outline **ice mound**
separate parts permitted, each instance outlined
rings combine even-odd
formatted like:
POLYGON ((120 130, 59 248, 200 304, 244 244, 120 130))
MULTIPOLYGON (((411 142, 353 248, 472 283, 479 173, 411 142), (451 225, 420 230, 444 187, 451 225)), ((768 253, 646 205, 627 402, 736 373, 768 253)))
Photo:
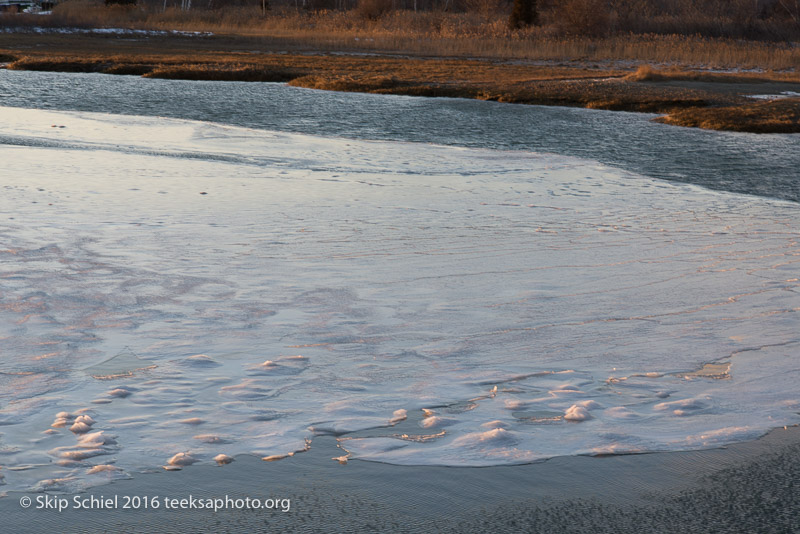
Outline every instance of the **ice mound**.
POLYGON ((99 431, 88 434, 86 434, 78 438, 78 445, 84 447, 91 447, 107 445, 115 445, 117 442, 112 436, 105 435, 103 431, 99 431))
POLYGON ((223 465, 228 464, 234 461, 234 458, 222 453, 221 453, 217 455, 212 459, 219 465, 223 465))
MULTIPOLYGON (((82 434, 90 431, 95 422, 90 416, 86 415, 81 415, 76 417, 75 418, 73 423, 68 430, 76 434, 82 434)), ((57 417, 57 421, 61 420, 57 417)))
POLYGON ((393 412, 392 416, 389 420, 390 424, 395 424, 402 421, 407 419, 407 410, 403 409, 398 409, 393 412))
POLYGON ((59 412, 51 426, 55 428, 60 428, 65 426, 70 425, 74 422, 75 416, 67 412, 59 412))
POLYGON ((102 430, 77 436, 77 443, 72 446, 64 446, 51 449, 48 453, 68 465, 73 462, 80 462, 98 456, 110 454, 118 450, 117 442, 114 437, 106 435, 102 430))
POLYGON ((506 429, 510 428, 510 424, 503 421, 497 420, 486 422, 481 424, 481 427, 491 429, 506 429))
POLYGON ((503 428, 497 428, 483 432, 471 433, 459 437, 453 440, 453 446, 460 447, 460 446, 473 447, 496 446, 506 446, 515 444, 518 441, 514 433, 503 428))
POLYGON ((62 459, 76 461, 84 460, 96 456, 108 454, 107 450, 100 448, 58 448, 50 451, 51 455, 60 457, 62 459))
POLYGON ((187 425, 200 425, 206 423, 204 419, 196 417, 192 417, 194 418, 188 418, 178 421, 179 423, 187 425))
POLYGON ((87 472, 87 474, 112 473, 119 473, 123 471, 122 469, 116 466, 108 464, 99 464, 101 465, 96 465, 90 468, 87 472))
POLYGON ((575 404, 568 408, 565 413, 564 419, 571 421, 584 421, 590 419, 591 417, 588 410, 585 407, 575 404))
POLYGON ((178 467, 182 467, 191 465, 199 461, 188 453, 181 452, 176 454, 169 459, 167 463, 169 466, 178 467))
POLYGON ((453 425, 457 422, 456 420, 439 416, 431 416, 422 419, 419 424, 422 427, 428 429, 441 428, 453 425))
POLYGON ((134 393, 128 388, 119 387, 111 390, 107 394, 111 397, 122 398, 126 398, 134 393))
POLYGON ((85 423, 81 422, 76 422, 71 426, 69 430, 74 433, 78 434, 87 432, 91 430, 91 426, 85 423))
POLYGON ((75 418, 75 423, 82 423, 90 427, 94 425, 96 421, 90 416, 85 414, 79 416, 75 418))

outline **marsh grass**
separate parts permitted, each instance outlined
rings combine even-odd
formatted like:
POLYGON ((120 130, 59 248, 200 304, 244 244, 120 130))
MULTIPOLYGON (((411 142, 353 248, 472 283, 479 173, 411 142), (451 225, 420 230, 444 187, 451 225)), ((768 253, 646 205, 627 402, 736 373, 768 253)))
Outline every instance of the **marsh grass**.
POLYGON ((640 82, 689 81, 716 83, 728 83, 732 84, 777 82, 800 82, 800 72, 795 71, 781 72, 768 71, 761 72, 757 75, 745 72, 716 72, 705 70, 691 70, 675 66, 660 69, 649 64, 639 65, 637 70, 625 76, 625 80, 640 82))
POLYGON ((655 120, 667 124, 688 127, 697 127, 705 129, 749 132, 760 133, 800 133, 800 98, 787 98, 778 100, 759 102, 736 106, 697 108, 675 111, 664 117, 655 120))
MULTIPOLYGON (((334 52, 371 52, 443 57, 466 57, 517 60, 570 61, 624 61, 731 68, 792 69, 800 65, 800 49, 786 41, 759 41, 680 34, 615 32, 564 32, 554 19, 545 25, 518 30, 509 30, 505 17, 468 12, 462 13, 393 11, 374 18, 364 17, 357 11, 299 11, 292 9, 276 9, 263 16, 258 7, 232 6, 224 9, 183 11, 171 8, 164 11, 133 6, 105 6, 89 0, 68 0, 58 5, 48 17, 30 15, 0 16, 0 25, 20 28, 48 26, 56 28, 116 28, 210 32, 216 35, 234 35, 256 39, 264 46, 334 52)), ((656 30, 656 26, 643 25, 644 29, 656 30)))
POLYGON ((800 83, 800 47, 785 43, 678 35, 609 33, 605 36, 566 35, 552 25, 511 32, 504 22, 468 13, 414 12, 391 11, 374 18, 342 11, 305 13, 279 9, 265 17, 255 8, 233 7, 223 10, 153 11, 132 7, 101 8, 85 0, 70 0, 60 5, 51 17, 0 16, 0 25, 15 24, 15 32, 0 32, 0 62, 11 69, 139 75, 150 78, 229 81, 286 82, 293 86, 330 90, 437 97, 459 97, 512 103, 567 106, 669 114, 660 121, 670 124, 752 132, 800 132, 800 104, 795 101, 753 102, 742 95, 797 90, 800 83), (159 33, 131 38, 96 32, 77 34, 38 30, 45 23, 57 28, 118 28, 212 32, 208 36, 159 33))
MULTIPOLYGON (((299 72, 288 69, 266 68, 254 65, 230 64, 221 64, 203 64, 163 65, 152 68, 143 73, 143 77, 150 78, 216 81, 283 82, 287 82, 300 76, 299 72)), ((105 73, 113 74, 117 73, 106 70, 105 73)))

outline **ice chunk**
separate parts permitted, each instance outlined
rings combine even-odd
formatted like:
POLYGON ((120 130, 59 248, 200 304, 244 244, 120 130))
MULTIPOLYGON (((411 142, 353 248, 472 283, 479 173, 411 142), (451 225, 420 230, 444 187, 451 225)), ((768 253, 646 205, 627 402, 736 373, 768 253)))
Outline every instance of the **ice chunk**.
POLYGON ((76 422, 71 426, 69 430, 74 433, 78 434, 85 433, 91 430, 91 426, 83 422, 76 422))
POLYGON ((189 453, 181 452, 171 457, 168 461, 168 465, 173 466, 182 467, 191 465, 199 461, 193 457, 189 453))
POLYGON ((99 464, 101 465, 96 465, 90 468, 87 472, 87 474, 109 473, 109 472, 114 473, 118 473, 123 471, 122 469, 116 466, 108 464, 99 464))
POLYGON ((229 464, 230 463, 234 461, 234 458, 222 453, 221 453, 217 455, 212 459, 219 465, 229 464))
POLYGON ((495 420, 480 424, 481 427, 491 429, 506 429, 510 428, 510 424, 500 420, 495 420))
POLYGON ((395 424, 406 419, 407 419, 407 411, 404 409, 399 409, 394 411, 391 418, 389 422, 392 424, 395 424))
POLYGON ((565 411, 564 419, 571 421, 584 421, 590 419, 591 417, 587 408, 581 406, 574 404, 565 411))
POLYGON ((457 422, 456 420, 439 416, 432 416, 424 418, 419 422, 421 427, 430 429, 437 428, 441 428, 453 425, 457 422))

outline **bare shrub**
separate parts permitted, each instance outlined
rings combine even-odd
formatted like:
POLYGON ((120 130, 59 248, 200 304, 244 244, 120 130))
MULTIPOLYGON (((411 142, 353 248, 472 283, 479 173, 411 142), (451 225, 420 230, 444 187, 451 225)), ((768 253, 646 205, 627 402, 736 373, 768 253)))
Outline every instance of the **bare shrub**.
POLYGON ((539 22, 537 4, 536 0, 514 0, 511 14, 509 18, 509 28, 514 29, 524 28, 533 25, 537 25, 539 22))
POLYGON ((499 15, 503 11, 506 9, 507 4, 507 0, 463 0, 463 8, 466 12, 476 14, 484 23, 488 23, 499 15))
POLYGON ((613 14, 613 26, 616 31, 638 33, 652 33, 653 29, 645 24, 663 14, 663 5, 654 3, 653 0, 609 0, 609 7, 613 14))
POLYGON ((640 65, 636 71, 625 76, 625 79, 632 81, 655 81, 661 79, 656 70, 652 66, 645 64, 640 65))
POLYGON ((789 40, 797 33, 790 31, 787 23, 781 22, 779 1, 788 2, 800 2, 800 0, 608 0, 611 14, 610 21, 611 30, 618 33, 701 35, 707 37, 741 38, 765 40, 789 40))
POLYGON ((800 0, 777 0, 776 8, 779 7, 787 15, 788 15, 797 26, 800 27, 800 0))
MULTIPOLYGON (((0 27, 104 27, 204 31, 252 36, 277 48, 302 46, 322 50, 365 50, 443 56, 560 60, 571 58, 634 60, 659 65, 677 63, 795 70, 800 62, 800 48, 790 43, 800 40, 800 29, 791 12, 777 4, 761 19, 755 0, 562 0, 537 0, 543 25, 511 30, 507 27, 509 4, 500 4, 498 15, 487 20, 473 13, 402 9, 390 10, 392 0, 360 0, 363 11, 296 9, 294 0, 270 0, 273 9, 264 15, 257 0, 194 0, 192 10, 180 10, 181 0, 138 0, 136 6, 104 6, 104 0, 66 0, 58 4, 50 16, 23 14, 0 17, 0 27)), ((296 5, 316 5, 319 0, 297 0, 296 5)), ((394 0, 395 6, 412 5, 411 0, 394 0)), ((798 0, 782 0, 792 10, 798 0)), ((463 9, 466 0, 450 3, 463 9)), ((481 0, 472 9, 483 9, 481 0)), ((337 5, 345 5, 345 0, 337 0, 337 5)), ((419 1, 419 7, 432 3, 419 1)))
POLYGON ((360 18, 368 20, 377 20, 392 10, 392 0, 358 0, 356 11, 357 14, 360 18))
POLYGON ((555 23, 561 33, 569 35, 579 35, 597 37, 609 34, 611 19, 611 11, 607 0, 564 0, 555 5, 554 15, 555 23))
POLYGON ((48 26, 101 27, 129 27, 134 26, 145 18, 146 14, 142 8, 133 4, 124 5, 116 4, 107 5, 101 0, 69 0, 58 4, 53 8, 52 13, 46 21, 48 26))

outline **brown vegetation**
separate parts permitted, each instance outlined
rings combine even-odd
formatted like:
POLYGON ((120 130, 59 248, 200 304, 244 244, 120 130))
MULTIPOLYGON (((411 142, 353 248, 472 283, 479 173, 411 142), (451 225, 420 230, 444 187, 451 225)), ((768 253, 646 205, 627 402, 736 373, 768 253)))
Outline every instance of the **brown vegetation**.
POLYGON ((800 48, 781 41, 732 39, 723 36, 748 36, 758 40, 768 33, 800 36, 800 27, 789 11, 783 14, 772 0, 668 0, 538 0, 541 25, 515 30, 507 28, 508 0, 299 0, 308 10, 277 6, 263 14, 259 5, 219 7, 222 0, 208 1, 207 8, 187 11, 156 4, 104 6, 90 0, 66 0, 49 17, 18 15, 0 17, 0 25, 18 27, 17 32, 0 33, 0 63, 9 63, 8 68, 139 75, 147 77, 231 81, 275 81, 308 88, 424 96, 447 96, 530 104, 577 106, 601 109, 668 113, 663 123, 758 132, 800 132, 800 119, 792 100, 770 103, 749 101, 742 95, 800 90, 800 48), (92 32, 76 35, 25 31, 26 26, 115 27, 138 29, 212 31, 215 35, 193 36, 171 34, 120 36, 92 32), (429 10, 443 1, 449 10, 429 10), (717 71, 731 69, 758 69, 753 72, 717 71), (687 34, 696 31, 714 38, 687 34), (319 9, 324 4, 337 9, 319 9))
POLYGON ((625 80, 644 82, 689 81, 716 83, 731 83, 735 84, 773 82, 800 82, 800 72, 794 71, 775 72, 771 71, 748 74, 740 72, 717 72, 705 70, 688 70, 674 65, 664 69, 657 69, 650 65, 640 65, 637 70, 625 76, 625 80))
POLYGON ((550 13, 554 23, 561 34, 570 35, 577 35, 594 37, 605 36, 612 30, 612 10, 610 4, 605 0, 564 0, 560 4, 560 9, 555 13, 550 13))
POLYGON ((748 131, 800 131, 800 118, 783 104, 767 105, 747 99, 742 95, 800 90, 800 73, 720 73, 673 68, 658 70, 646 65, 633 72, 611 64, 604 66, 587 62, 543 63, 431 58, 412 58, 396 56, 335 55, 300 53, 270 53, 252 49, 257 43, 247 39, 200 40, 165 36, 135 40, 85 35, 52 36, 0 34, 0 54, 17 58, 7 66, 12 69, 133 74, 149 77, 201 80, 279 81, 306 88, 420 96, 447 96, 526 104, 577 106, 599 109, 668 113, 667 123, 748 131), (714 122, 706 118, 723 116, 727 119, 714 122), (772 122, 768 120, 770 112, 778 114, 772 122), (48 44, 34 49, 30 43, 48 44), (59 49, 58 56, 45 51, 59 49))
POLYGON ((800 49, 789 42, 800 38, 800 23, 775 0, 538 0, 540 25, 511 30, 507 25, 511 0, 324 0, 293 0, 263 13, 256 0, 247 5, 230 0, 196 1, 193 10, 180 10, 176 1, 140 0, 139 6, 105 5, 99 0, 67 0, 57 5, 51 16, 26 15, 0 16, 0 25, 20 28, 38 26, 90 28, 110 27, 140 29, 197 31, 249 36, 280 47, 303 47, 313 50, 377 51, 419 55, 560 60, 565 59, 606 59, 661 63, 667 62, 722 67, 796 68, 800 63, 800 49))
MULTIPOLYGON (((242 81, 265 82, 287 82, 298 77, 298 72, 285 68, 265 68, 260 66, 222 63, 223 64, 209 64, 199 65, 193 64, 171 65, 162 65, 151 68, 143 74, 144 77, 151 78, 196 80, 217 81, 242 81)), ((116 73, 108 69, 103 72, 111 74, 116 73)))
POLYGON ((659 117, 656 121, 673 125, 689 127, 698 127, 706 129, 753 132, 758 133, 795 133, 800 132, 800 98, 786 98, 776 100, 744 104, 746 105, 692 109, 676 111, 664 117, 659 117))
MULTIPOLYGON (((259 1, 251 0, 205 0, 192 3, 185 0, 139 0, 138 5, 106 5, 102 0, 67 0, 57 5, 50 18, 53 24, 91 27, 110 24, 124 27, 186 29, 222 31, 281 31, 312 30, 316 33, 333 34, 341 32, 412 34, 431 37, 464 36, 487 38, 508 37, 519 32, 507 25, 514 1, 510 0, 272 0, 269 11, 263 11, 259 1)), ((800 36, 800 5, 797 0, 539 0, 533 4, 535 24, 543 27, 526 29, 522 32, 542 38, 563 35, 619 35, 640 34, 677 35, 776 41, 796 39, 800 36)))

